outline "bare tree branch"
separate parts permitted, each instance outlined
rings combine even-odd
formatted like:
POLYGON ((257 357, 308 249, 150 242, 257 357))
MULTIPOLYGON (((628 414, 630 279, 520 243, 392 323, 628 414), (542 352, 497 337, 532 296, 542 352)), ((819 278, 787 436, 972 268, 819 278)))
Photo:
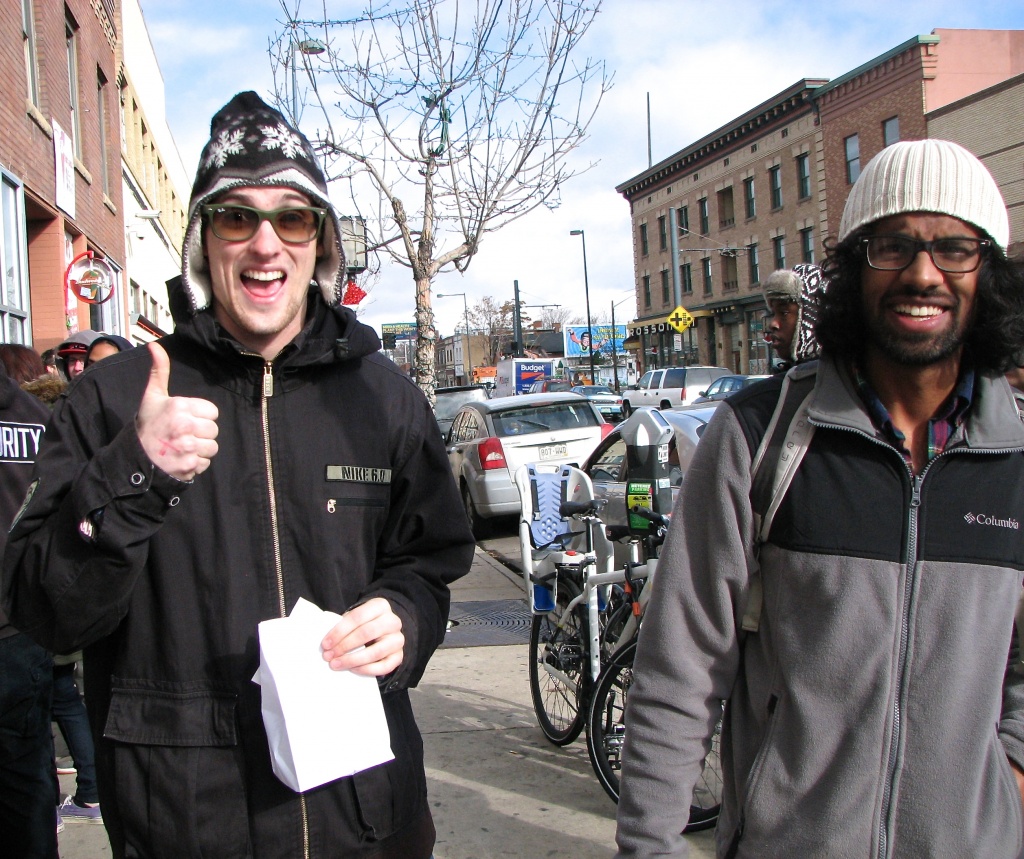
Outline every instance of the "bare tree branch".
POLYGON ((288 101, 293 40, 313 35, 328 46, 316 63, 302 55, 302 71, 311 86, 318 130, 311 136, 326 162, 330 181, 345 180, 356 211, 366 219, 368 247, 411 269, 416 288, 416 318, 419 326, 416 367, 417 381, 431 397, 434 383, 434 326, 431 299, 431 280, 443 271, 465 272, 485 237, 542 206, 556 208, 563 183, 594 165, 570 162, 612 81, 601 61, 577 58, 581 43, 600 8, 600 0, 382 0, 370 0, 359 18, 340 20, 329 17, 327 0, 320 0, 317 15, 302 17, 313 0, 280 0, 288 23, 270 49, 283 73, 275 75, 275 92, 280 103, 288 101))

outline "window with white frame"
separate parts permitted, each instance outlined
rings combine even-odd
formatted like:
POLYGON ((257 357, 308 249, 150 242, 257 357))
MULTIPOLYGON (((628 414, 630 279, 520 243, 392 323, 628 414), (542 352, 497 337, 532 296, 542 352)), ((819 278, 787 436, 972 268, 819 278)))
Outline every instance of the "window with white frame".
POLYGON ((25 63, 27 82, 27 98, 34 106, 39 107, 39 92, 38 69, 33 5, 32 0, 22 0, 23 38, 25 63))
POLYGON ((2 230, 0 234, 0 270, 3 280, 0 298, 0 342, 30 345, 31 335, 27 255, 27 240, 25 232, 24 191, 21 183, 5 171, 0 170, 0 210, 2 214, 2 230))
POLYGON ((777 236, 772 239, 775 270, 786 269, 785 240, 785 236, 777 236))

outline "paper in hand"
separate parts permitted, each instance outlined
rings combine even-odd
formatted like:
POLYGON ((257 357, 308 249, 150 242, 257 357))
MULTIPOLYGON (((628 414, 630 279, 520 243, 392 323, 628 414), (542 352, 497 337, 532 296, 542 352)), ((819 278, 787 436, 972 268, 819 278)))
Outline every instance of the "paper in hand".
POLYGON ((275 774, 285 784, 299 793, 391 760, 390 735, 376 678, 331 669, 322 657, 321 640, 340 619, 338 614, 323 611, 309 601, 299 598, 290 616, 261 622, 258 626, 261 665, 252 680, 261 686, 263 718, 275 774))

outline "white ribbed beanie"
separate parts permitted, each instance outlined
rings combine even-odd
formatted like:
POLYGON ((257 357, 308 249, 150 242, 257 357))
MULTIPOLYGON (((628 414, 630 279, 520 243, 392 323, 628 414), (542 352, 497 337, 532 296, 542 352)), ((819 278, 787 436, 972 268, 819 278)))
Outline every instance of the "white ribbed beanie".
POLYGON ((855 183, 846 202, 839 229, 840 242, 860 227, 893 215, 910 212, 929 212, 950 215, 983 230, 1005 252, 1009 239, 1009 226, 1006 206, 993 177, 978 158, 960 145, 946 140, 927 139, 899 142, 886 147, 871 160, 855 183))

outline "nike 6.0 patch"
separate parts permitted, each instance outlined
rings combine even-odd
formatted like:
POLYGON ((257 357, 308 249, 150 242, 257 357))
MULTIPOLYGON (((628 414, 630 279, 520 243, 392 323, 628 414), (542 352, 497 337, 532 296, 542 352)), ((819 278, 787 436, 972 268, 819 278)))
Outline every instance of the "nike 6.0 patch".
POLYGON ((379 468, 360 466, 328 465, 326 469, 326 480, 330 482, 348 482, 378 484, 390 484, 391 480, 392 470, 388 468, 379 468))

